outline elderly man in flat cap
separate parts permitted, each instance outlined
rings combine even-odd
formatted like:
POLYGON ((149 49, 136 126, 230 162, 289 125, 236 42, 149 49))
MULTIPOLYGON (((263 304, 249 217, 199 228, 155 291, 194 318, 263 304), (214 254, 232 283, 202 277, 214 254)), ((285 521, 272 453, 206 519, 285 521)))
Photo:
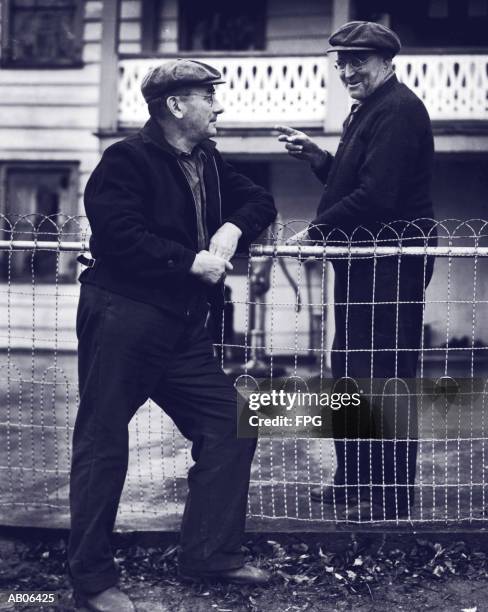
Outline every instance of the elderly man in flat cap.
POLYGON ((71 528, 68 557, 70 572, 78 601, 91 610, 133 610, 130 599, 116 587, 118 574, 109 543, 127 470, 129 422, 141 405, 150 397, 171 417, 183 435, 192 442, 193 465, 188 476, 189 492, 182 522, 179 567, 182 577, 193 580, 215 579, 260 585, 268 581, 268 573, 245 563, 241 549, 251 465, 256 439, 236 439, 237 402, 235 388, 214 358, 212 344, 205 326, 210 293, 223 293, 223 278, 238 247, 247 247, 276 217, 272 196, 225 162, 210 139, 217 134, 216 122, 223 109, 216 97, 215 86, 223 82, 218 71, 207 64, 180 58, 163 64, 147 73, 141 87, 151 118, 139 132, 109 146, 87 183, 84 202, 92 233, 90 246, 94 261, 81 275, 81 293, 77 318, 80 402, 74 431, 70 494, 71 528))
MULTIPOLYGON (((368 258, 333 261, 335 276, 335 335, 332 350, 332 375, 334 379, 352 378, 359 382, 365 394, 359 408, 341 408, 332 414, 332 430, 335 443, 337 464, 333 486, 313 489, 311 493, 315 501, 340 506, 341 514, 352 520, 394 520, 410 518, 413 501, 417 451, 417 418, 414 397, 379 398, 375 393, 391 393, 393 386, 383 386, 391 378, 405 380, 411 392, 416 373, 422 329, 424 293, 432 275, 433 263, 430 258, 405 256, 399 261, 398 257, 368 258)), ((397 246, 402 234, 406 244, 426 244, 419 236, 432 234, 432 224, 425 220, 433 217, 430 189, 433 154, 433 139, 428 113, 419 98, 396 78, 391 61, 401 48, 400 39, 392 30, 378 23, 356 21, 345 24, 330 36, 328 52, 336 54, 335 67, 353 102, 335 155, 322 150, 302 132, 277 125, 289 154, 296 158, 309 161, 312 169, 325 186, 316 216, 305 231, 291 240, 350 240, 372 245, 372 235, 397 246)), ((406 386, 400 383, 396 389, 405 392, 406 386)))

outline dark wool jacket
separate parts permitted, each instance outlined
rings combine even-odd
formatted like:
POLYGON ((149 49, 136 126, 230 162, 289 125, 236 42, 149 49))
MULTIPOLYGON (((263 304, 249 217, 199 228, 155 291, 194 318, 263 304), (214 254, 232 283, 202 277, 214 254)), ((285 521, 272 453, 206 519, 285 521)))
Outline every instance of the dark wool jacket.
POLYGON ((433 218, 430 189, 434 149, 430 119, 422 102, 415 94, 393 76, 368 97, 357 110, 351 123, 343 135, 335 156, 329 154, 325 163, 316 173, 325 186, 316 217, 310 224, 322 226, 321 233, 311 229, 312 237, 318 239, 336 226, 349 233, 357 226, 364 225, 376 232, 381 223, 397 220, 412 220, 423 217, 433 218))
MULTIPOLYGON (((86 269, 79 278, 81 282, 94 284, 119 294, 163 308, 181 316, 187 316, 208 297, 209 288, 189 273, 197 251, 197 229, 195 204, 192 191, 174 152, 164 139, 163 132, 156 122, 149 120, 140 132, 108 147, 88 181, 84 196, 85 208, 92 231, 90 247, 96 262, 94 267, 86 269)), ((231 222, 243 230, 239 248, 246 248, 277 216, 271 195, 224 162, 212 141, 206 141, 200 145, 206 153, 204 172, 206 196, 206 218, 209 237, 226 221, 231 222)))

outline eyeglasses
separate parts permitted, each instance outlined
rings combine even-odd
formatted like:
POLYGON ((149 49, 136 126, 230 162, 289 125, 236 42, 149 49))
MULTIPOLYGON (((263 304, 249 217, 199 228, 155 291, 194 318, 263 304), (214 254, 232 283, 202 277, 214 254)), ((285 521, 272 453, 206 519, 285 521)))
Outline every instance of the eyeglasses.
POLYGON ((371 56, 365 58, 357 56, 353 56, 348 59, 339 59, 335 62, 334 67, 339 71, 344 71, 348 64, 352 70, 358 70, 364 65, 368 62, 371 56))
POLYGON ((177 95, 184 96, 195 96, 200 97, 204 99, 211 105, 215 104, 216 98, 216 92, 214 92, 207 94, 202 94, 195 92, 189 92, 185 93, 181 93, 177 95))

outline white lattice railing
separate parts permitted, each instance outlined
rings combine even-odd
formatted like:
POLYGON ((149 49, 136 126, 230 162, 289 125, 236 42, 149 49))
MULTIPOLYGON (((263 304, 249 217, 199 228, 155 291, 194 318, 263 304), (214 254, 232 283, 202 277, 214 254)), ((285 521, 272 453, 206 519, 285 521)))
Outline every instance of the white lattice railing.
MULTIPOLYGON (((223 57, 201 58, 222 71, 227 82, 219 88, 219 98, 226 110, 219 123, 228 127, 250 126, 267 127, 280 122, 303 127, 322 126, 325 118, 327 95, 326 81, 327 75, 327 57, 318 56, 273 57, 260 56, 250 57, 223 57)), ((419 55, 401 55, 394 59, 398 78, 409 86, 425 103, 432 120, 488 120, 488 55, 423 54, 419 55)), ((141 80, 149 68, 161 62, 161 58, 120 59, 118 120, 121 127, 139 126, 146 120, 147 112, 140 90, 141 80)))
POLYGON ((432 120, 488 120, 488 55, 436 55, 399 55, 395 60, 395 65, 398 78, 410 88, 424 101, 432 120))
MULTIPOLYGON (((219 101, 224 105, 225 113, 219 121, 221 125, 235 126, 251 124, 265 126, 283 122, 305 126, 322 126, 325 114, 327 61, 323 56, 277 57, 216 57, 200 59, 211 64, 221 71, 227 82, 219 87, 219 101)), ((140 90, 141 80, 150 68, 162 62, 162 58, 124 59, 119 62, 119 125, 124 126, 140 125, 146 120, 147 112, 140 90)))

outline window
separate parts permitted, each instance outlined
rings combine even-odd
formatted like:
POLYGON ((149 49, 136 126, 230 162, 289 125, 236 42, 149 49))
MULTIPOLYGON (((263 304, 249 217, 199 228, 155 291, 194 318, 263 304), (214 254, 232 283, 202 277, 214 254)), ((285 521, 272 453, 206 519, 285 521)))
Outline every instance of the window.
MULTIPOLYGON (((58 241, 58 228, 62 229, 63 240, 79 240, 79 229, 76 222, 66 222, 66 217, 76 215, 78 183, 77 164, 37 163, 11 162, 0 167, 2 201, 1 213, 5 215, 0 227, 3 240, 58 241)), ((39 251, 32 255, 32 251, 16 251, 11 254, 3 250, 0 254, 0 278, 4 281, 8 279, 12 282, 32 282, 33 276, 36 283, 74 282, 76 269, 76 253, 62 253, 58 255, 55 251, 39 251)))
POLYGON ((3 42, 2 57, 2 63, 9 66, 22 67, 44 67, 81 65, 83 14, 84 4, 82 0, 3 0, 2 37, 3 42))
POLYGON ((208 0, 204 2, 196 2, 192 0, 182 0, 180 4, 179 27, 179 36, 180 50, 194 51, 199 50, 213 51, 224 50, 244 51, 253 50, 265 50, 265 28, 266 2, 262 0, 250 0, 234 3, 227 0, 208 0))
POLYGON ((488 45, 488 0, 410 0, 404 3, 391 0, 355 0, 354 19, 377 21, 384 15, 388 16, 388 23, 399 35, 404 47, 414 46, 429 47, 484 46, 488 45))

